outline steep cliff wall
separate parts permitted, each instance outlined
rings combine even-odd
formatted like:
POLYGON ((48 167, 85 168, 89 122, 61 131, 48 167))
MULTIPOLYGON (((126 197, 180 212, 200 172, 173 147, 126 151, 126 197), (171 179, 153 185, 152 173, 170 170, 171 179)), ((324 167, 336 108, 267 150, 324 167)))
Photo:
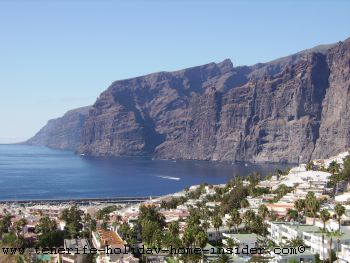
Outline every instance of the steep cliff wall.
POLYGON ((49 120, 47 124, 33 137, 26 142, 26 144, 32 145, 47 146, 51 148, 73 150, 77 148, 80 144, 81 136, 83 127, 89 111, 90 107, 83 107, 69 111, 63 116, 57 119, 49 120))
POLYGON ((80 153, 98 156, 141 155, 151 155, 157 158, 214 160, 229 161, 284 162, 308 161, 312 158, 323 158, 345 150, 350 146, 350 105, 348 105, 350 84, 350 39, 334 45, 321 46, 267 63, 262 63, 251 66, 234 67, 229 59, 217 64, 213 63, 174 72, 161 72, 126 80, 116 81, 100 96, 91 108, 82 128, 79 140, 71 143, 73 149, 80 153))

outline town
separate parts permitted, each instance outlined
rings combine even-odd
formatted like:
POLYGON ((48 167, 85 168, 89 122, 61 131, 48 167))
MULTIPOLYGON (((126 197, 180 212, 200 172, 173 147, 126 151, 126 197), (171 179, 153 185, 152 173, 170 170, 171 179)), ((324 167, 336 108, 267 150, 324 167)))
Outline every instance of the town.
POLYGON ((0 204, 0 233, 1 241, 0 262, 100 263, 165 262, 270 262, 274 263, 311 262, 349 262, 350 254, 350 160, 349 151, 327 159, 315 160, 306 164, 300 164, 286 171, 278 170, 262 179, 258 172, 243 177, 235 174, 226 184, 220 185, 203 184, 192 186, 180 192, 139 202, 109 203, 95 201, 83 203, 24 203, 14 202, 0 204), (181 253, 182 249, 196 251, 196 253, 181 253))

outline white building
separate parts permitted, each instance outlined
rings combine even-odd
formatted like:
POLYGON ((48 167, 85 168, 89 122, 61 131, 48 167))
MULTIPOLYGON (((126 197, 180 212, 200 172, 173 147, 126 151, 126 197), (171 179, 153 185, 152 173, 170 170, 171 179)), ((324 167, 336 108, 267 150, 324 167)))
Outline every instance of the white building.
POLYGON ((65 254, 61 254, 61 263, 82 263, 86 262, 87 258, 87 254, 90 250, 90 246, 88 241, 86 240, 88 239, 65 239, 64 242, 64 247, 67 253, 65 254), (69 249, 69 254, 68 252, 69 249))
POLYGON ((339 259, 339 263, 348 263, 350 258, 350 245, 346 245, 342 244, 341 247, 341 251, 337 253, 338 259, 339 259))
POLYGON ((330 249, 329 251, 330 246, 330 244, 332 249, 336 249, 339 241, 339 244, 343 244, 348 245, 350 244, 350 234, 346 232, 341 234, 340 236, 333 236, 332 239, 332 246, 331 243, 331 238, 326 235, 319 230, 320 231, 308 232, 303 232, 303 238, 305 245, 310 247, 311 252, 315 254, 319 254, 321 259, 325 259, 329 257, 330 249))
POLYGON ((246 198, 249 203, 249 207, 252 208, 258 208, 262 203, 263 205, 263 199, 260 197, 253 197, 249 196, 246 198))

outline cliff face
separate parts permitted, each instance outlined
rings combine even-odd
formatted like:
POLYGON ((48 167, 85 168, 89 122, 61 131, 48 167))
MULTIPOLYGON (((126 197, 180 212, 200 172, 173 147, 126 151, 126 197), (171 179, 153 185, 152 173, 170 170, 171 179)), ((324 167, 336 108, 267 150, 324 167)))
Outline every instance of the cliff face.
POLYGON ((314 151, 312 157, 323 158, 333 154, 339 153, 339 149, 345 149, 350 147, 350 67, 350 39, 349 37, 345 43, 338 43, 335 47, 331 49, 327 57, 327 61, 330 69, 329 80, 329 85, 322 106, 321 120, 320 131, 319 129, 320 136, 318 140, 314 151))
POLYGON ((151 155, 157 158, 214 160, 229 161, 284 162, 308 161, 312 158, 323 158, 345 150, 350 146, 350 105, 348 105, 350 84, 350 39, 335 45, 321 46, 267 63, 250 66, 233 67, 231 61, 227 60, 217 64, 213 63, 174 72, 160 72, 141 77, 114 82, 107 90, 103 92, 92 107, 81 131, 81 141, 72 147, 80 153, 98 156, 141 155, 151 155))
POLYGON ((69 111, 62 117, 56 119, 50 120, 48 122, 37 134, 26 142, 26 144, 32 145, 47 146, 51 148, 61 149, 72 150, 76 149, 79 145, 81 139, 82 129, 89 112, 90 107, 84 107, 69 111))

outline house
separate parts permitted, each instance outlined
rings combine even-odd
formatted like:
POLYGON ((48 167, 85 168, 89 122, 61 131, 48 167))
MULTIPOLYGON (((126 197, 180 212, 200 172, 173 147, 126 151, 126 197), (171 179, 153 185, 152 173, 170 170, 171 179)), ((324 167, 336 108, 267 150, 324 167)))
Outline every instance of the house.
POLYGON ((226 227, 220 227, 217 232, 215 228, 209 228, 207 231, 208 242, 209 241, 214 241, 222 239, 223 235, 223 233, 228 233, 229 231, 230 230, 226 227))
POLYGON ((342 244, 341 247, 341 251, 337 253, 337 258, 338 256, 339 263, 348 263, 350 258, 350 245, 346 245, 342 244))
POLYGON ((248 248, 255 248, 257 245, 257 235, 255 234, 237 234, 223 233, 222 236, 223 236, 223 240, 222 241, 225 246, 228 246, 228 244, 227 240, 231 238, 235 243, 237 247, 239 247, 240 251, 243 248, 248 246, 248 248))
POLYGON ((179 220, 185 219, 190 216, 188 209, 181 209, 177 208, 179 209, 173 209, 162 211, 160 212, 165 216, 165 220, 167 224, 168 223, 179 220))
POLYGON ((65 239, 64 242, 64 248, 66 252, 65 254, 60 254, 61 258, 61 263, 83 263, 87 261, 88 254, 85 254, 90 250, 90 246, 87 240, 88 239, 65 239))
POLYGON ((99 253, 98 257, 96 259, 96 263, 138 263, 139 261, 139 259, 134 257, 132 254, 111 254, 99 253))
POLYGON ((280 216, 286 216, 288 212, 289 209, 293 209, 294 207, 294 203, 283 203, 280 202, 276 203, 272 203, 266 204, 266 208, 267 207, 269 211, 273 211, 275 213, 280 216))
POLYGON ((262 203, 263 205, 263 199, 260 197, 253 197, 249 196, 246 198, 249 204, 249 207, 252 208, 258 208, 262 203))
POLYGON ((350 200, 350 192, 344 192, 343 194, 335 196, 335 201, 339 202, 344 204, 350 200))
POLYGON ((65 208, 68 208, 68 206, 59 206, 41 205, 33 205, 35 206, 28 207, 27 210, 29 213, 30 214, 36 216, 34 215, 46 216, 50 217, 52 219, 58 219, 65 208))
POLYGON ((277 222, 271 221, 273 222, 267 221, 268 226, 269 238, 277 244, 280 245, 284 245, 288 243, 290 241, 298 237, 302 238, 304 232, 307 231, 311 232, 315 231, 319 231, 319 228, 315 226, 311 225, 307 225, 295 223, 277 222))
POLYGON ((315 262, 315 256, 310 250, 306 250, 302 253, 297 252, 296 254, 290 253, 289 254, 285 253, 278 253, 280 252, 280 248, 277 248, 277 249, 274 254, 274 250, 271 251, 270 256, 271 257, 269 261, 269 263, 287 263, 294 259, 298 262, 308 263, 315 262))
POLYGON ((96 231, 92 232, 92 240, 94 247, 98 249, 102 249, 106 247, 119 249, 124 252, 125 252, 125 246, 127 243, 123 240, 122 239, 117 232, 101 229, 103 228, 97 228, 96 231))
POLYGON ((318 230, 319 231, 307 232, 303 232, 303 236, 302 237, 306 246, 310 247, 311 252, 315 254, 317 254, 316 253, 320 255, 320 259, 325 259, 329 257, 329 248, 332 243, 332 249, 336 249, 338 241, 339 241, 339 245, 340 244, 350 245, 350 234, 349 232, 345 232, 338 236, 333 236, 332 239, 325 234, 318 230))
POLYGON ((138 262, 138 259, 134 257, 131 253, 128 253, 128 248, 126 247, 127 243, 121 238, 117 232, 106 230, 98 228, 92 234, 92 238, 93 244, 95 248, 100 250, 105 249, 104 251, 98 251, 98 256, 96 259, 96 263, 134 263, 138 262))

